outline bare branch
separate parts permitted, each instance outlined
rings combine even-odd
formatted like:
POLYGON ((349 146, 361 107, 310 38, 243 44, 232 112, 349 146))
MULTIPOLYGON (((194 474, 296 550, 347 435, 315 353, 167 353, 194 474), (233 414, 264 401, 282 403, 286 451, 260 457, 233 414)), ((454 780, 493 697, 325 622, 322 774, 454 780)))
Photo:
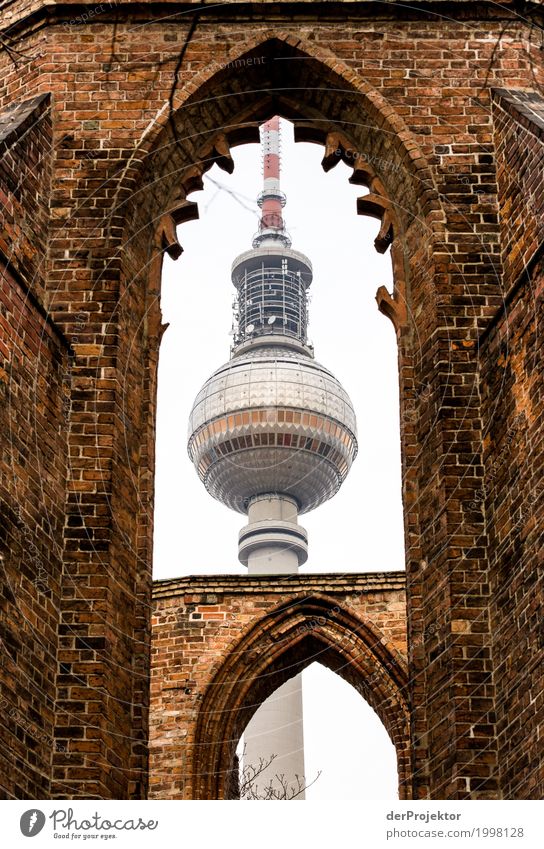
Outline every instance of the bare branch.
MULTIPOLYGON (((303 776, 295 775, 295 783, 289 784, 284 773, 276 774, 262 787, 258 787, 257 782, 258 777, 264 773, 277 757, 275 753, 268 758, 260 758, 257 765, 244 763, 240 781, 240 799, 247 800, 292 800, 296 799, 317 781, 321 774, 320 770, 311 783, 307 784, 303 776)), ((242 756, 243 760, 247 749, 244 745, 242 756)))
POLYGON ((29 53, 27 53, 15 47, 12 40, 6 39, 4 35, 0 35, 0 49, 5 50, 8 56, 16 68, 18 68, 20 63, 26 61, 30 61, 36 57, 29 53))

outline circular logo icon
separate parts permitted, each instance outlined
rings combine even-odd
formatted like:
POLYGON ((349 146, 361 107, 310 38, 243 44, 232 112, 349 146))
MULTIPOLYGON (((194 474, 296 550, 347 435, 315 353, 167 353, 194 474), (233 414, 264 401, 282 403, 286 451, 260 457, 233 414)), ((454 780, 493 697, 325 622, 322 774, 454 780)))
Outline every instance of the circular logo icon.
POLYGON ((20 819, 20 829, 23 835, 29 837, 33 837, 40 833, 45 824, 46 818, 44 813, 38 809, 29 809, 23 813, 20 819))

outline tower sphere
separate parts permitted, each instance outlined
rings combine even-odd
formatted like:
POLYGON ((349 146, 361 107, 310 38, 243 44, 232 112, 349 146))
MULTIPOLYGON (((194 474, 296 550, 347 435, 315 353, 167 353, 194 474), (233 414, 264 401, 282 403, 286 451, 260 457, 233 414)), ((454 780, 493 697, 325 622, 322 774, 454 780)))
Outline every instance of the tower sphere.
POLYGON ((307 353, 301 345, 281 337, 272 336, 256 340, 254 344, 236 355, 213 374, 197 395, 190 417, 188 452, 209 493, 231 508, 246 513, 251 500, 258 495, 273 493, 291 496, 297 503, 300 514, 309 511, 333 496, 345 478, 357 453, 355 413, 348 395, 334 376, 307 353))

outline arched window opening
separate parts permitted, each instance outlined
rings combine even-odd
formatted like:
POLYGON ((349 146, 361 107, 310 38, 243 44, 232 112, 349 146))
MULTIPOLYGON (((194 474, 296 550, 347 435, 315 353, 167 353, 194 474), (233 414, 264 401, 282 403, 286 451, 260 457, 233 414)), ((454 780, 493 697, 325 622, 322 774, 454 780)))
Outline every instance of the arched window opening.
MULTIPOLYGON (((309 331, 317 359, 335 374, 349 393, 357 413, 359 454, 346 480, 335 497, 303 517, 309 537, 309 558, 303 572, 352 572, 397 570, 404 568, 397 351, 394 327, 376 308, 375 293, 380 285, 392 290, 391 257, 377 254, 372 246, 379 226, 375 220, 356 216, 356 199, 367 191, 348 182, 352 170, 341 162, 326 175, 321 168, 322 146, 294 143, 291 123, 282 120, 282 185, 289 197, 284 217, 295 248, 309 256, 315 268, 309 310, 309 331)), ((256 144, 233 149, 235 169, 230 177, 215 166, 204 176, 204 190, 190 196, 199 205, 200 220, 184 223, 178 234, 185 253, 176 265, 165 256, 161 302, 163 320, 171 325, 160 346, 157 415, 154 577, 245 572, 237 558, 236 544, 242 518, 211 497, 199 481, 186 454, 187 418, 195 397, 206 378, 228 359, 234 289, 229 281, 232 259, 250 247, 259 212, 255 198, 261 183, 261 151, 256 144)), ((365 702, 359 698, 356 709, 347 684, 320 667, 305 672, 309 690, 304 696, 311 729, 323 686, 336 699, 336 710, 344 714, 346 727, 361 728, 361 739, 381 739, 379 761, 389 764, 390 787, 397 783, 389 738, 375 732, 376 715, 365 710, 365 702)), ((319 767, 319 748, 308 749, 311 733, 306 743, 308 763, 319 767)), ((342 782, 334 792, 326 779, 324 793, 342 792, 342 782)), ((361 777, 357 793, 369 792, 361 777)), ((318 781, 311 792, 319 799, 318 781)), ((373 760, 367 761, 369 774, 373 772, 373 760)))
POLYGON ((308 800, 347 800, 398 799, 397 765, 395 748, 378 716, 353 686, 319 663, 314 662, 302 672, 303 702, 303 727, 285 729, 282 687, 271 695, 263 705, 269 718, 270 734, 261 744, 263 762, 244 762, 244 751, 247 746, 247 733, 242 737, 237 750, 240 767, 240 796, 246 799, 298 799, 302 796, 308 800), (286 765, 283 758, 276 756, 275 736, 287 732, 295 746, 302 737, 305 753, 305 773, 300 782, 285 779, 286 765))

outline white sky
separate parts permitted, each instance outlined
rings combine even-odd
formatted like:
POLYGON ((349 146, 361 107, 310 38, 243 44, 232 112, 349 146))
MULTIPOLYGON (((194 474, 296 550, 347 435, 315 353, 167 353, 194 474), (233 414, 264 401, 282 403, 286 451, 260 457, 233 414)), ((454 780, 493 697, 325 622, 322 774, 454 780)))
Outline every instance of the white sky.
MULTIPOLYGON (((397 349, 393 326, 378 310, 374 296, 379 285, 391 285, 390 258, 378 255, 372 245, 380 223, 356 215, 355 199, 365 190, 347 183, 351 170, 341 163, 327 175, 321 170, 322 146, 293 143, 291 124, 282 121, 282 188, 288 196, 285 217, 295 248, 310 256, 315 273, 311 291, 309 336, 315 347, 316 359, 333 372, 350 394, 357 414, 359 454, 340 492, 330 501, 300 518, 309 535, 309 560, 300 573, 378 571, 404 569, 397 362, 397 349)), ((175 264, 165 257, 162 293, 163 320, 171 323, 161 344, 157 429, 154 577, 162 578, 193 574, 246 573, 237 558, 237 533, 247 520, 210 497, 188 459, 186 445, 188 416, 196 393, 214 370, 229 359, 233 289, 229 270, 236 255, 249 248, 258 222, 256 197, 261 187, 261 158, 258 144, 234 148, 235 172, 229 176, 215 167, 208 174, 222 189, 206 178, 204 191, 190 195, 199 204, 200 220, 184 224, 177 233, 185 252, 175 264)), ((395 755, 385 729, 369 706, 351 686, 317 663, 303 673, 306 773, 310 780, 320 768, 323 774, 307 794, 308 799, 384 799, 397 797, 395 755)))

